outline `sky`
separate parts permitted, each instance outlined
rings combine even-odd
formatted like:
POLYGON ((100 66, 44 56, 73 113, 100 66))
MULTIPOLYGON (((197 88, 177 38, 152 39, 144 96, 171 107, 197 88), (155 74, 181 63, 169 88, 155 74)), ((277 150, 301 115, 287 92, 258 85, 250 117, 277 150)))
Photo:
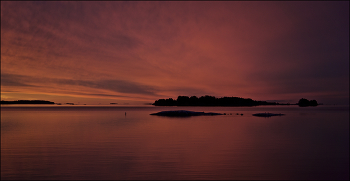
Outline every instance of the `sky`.
POLYGON ((314 99, 323 104, 349 104, 349 1, 286 1, 278 2, 232 1, 226 2, 202 1, 180 2, 175 1, 127 2, 120 1, 104 2, 87 1, 59 2, 19 2, 1 1, 1 100, 39 99, 61 103, 72 102, 76 104, 138 104, 153 103, 156 99, 169 98, 176 99, 178 95, 187 96, 243 97, 259 100, 296 103, 300 98, 314 99))

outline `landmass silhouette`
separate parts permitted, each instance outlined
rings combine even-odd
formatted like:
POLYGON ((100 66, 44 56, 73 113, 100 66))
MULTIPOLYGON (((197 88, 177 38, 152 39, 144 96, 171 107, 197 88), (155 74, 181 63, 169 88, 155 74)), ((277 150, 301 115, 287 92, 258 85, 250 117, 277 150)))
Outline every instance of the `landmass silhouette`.
POLYGON ((10 101, 6 101, 2 100, 1 103, 2 104, 55 104, 54 102, 42 100, 24 100, 10 101))
POLYGON ((198 98, 199 97, 193 96, 190 97, 186 96, 178 96, 177 100, 172 99, 172 98, 156 100, 152 105, 159 106, 249 106, 268 105, 291 105, 289 104, 283 104, 275 102, 260 101, 256 101, 249 98, 231 97, 227 97, 217 98, 213 96, 206 95, 198 98))
MULTIPOLYGON (((213 96, 206 95, 201 97, 191 96, 192 97, 184 96, 178 96, 177 100, 172 99, 172 98, 156 100, 152 105, 159 106, 249 106, 270 105, 293 105, 288 103, 286 104, 274 102, 260 101, 256 101, 249 98, 233 97, 227 97, 217 98, 213 96)), ((7 101, 1 100, 1 104, 55 104, 54 102, 43 100, 25 100, 7 101)), ((300 107, 315 106, 319 105, 316 100, 308 100, 302 97, 295 105, 299 105, 300 107)), ((65 103, 68 104, 74 105, 74 103, 65 103)), ((110 104, 116 104, 115 102, 110 104)))
POLYGON ((299 106, 302 107, 313 106, 317 106, 318 104, 316 100, 310 100, 310 101, 304 98, 301 98, 298 103, 299 106))

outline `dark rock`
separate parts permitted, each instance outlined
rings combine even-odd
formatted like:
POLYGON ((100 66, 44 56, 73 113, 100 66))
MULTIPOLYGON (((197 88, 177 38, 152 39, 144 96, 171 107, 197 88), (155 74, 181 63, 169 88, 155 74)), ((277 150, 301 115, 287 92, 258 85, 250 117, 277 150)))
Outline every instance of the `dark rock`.
POLYGON ((187 117, 194 116, 211 115, 209 116, 216 115, 224 115, 220 113, 216 113, 208 112, 209 113, 202 112, 198 112, 182 110, 176 110, 172 111, 163 111, 156 113, 149 114, 152 115, 162 116, 179 117, 187 117))
POLYGON ((266 117, 277 116, 281 116, 285 114, 281 114, 267 113, 255 113, 257 114, 253 114, 253 116, 262 117, 266 117))

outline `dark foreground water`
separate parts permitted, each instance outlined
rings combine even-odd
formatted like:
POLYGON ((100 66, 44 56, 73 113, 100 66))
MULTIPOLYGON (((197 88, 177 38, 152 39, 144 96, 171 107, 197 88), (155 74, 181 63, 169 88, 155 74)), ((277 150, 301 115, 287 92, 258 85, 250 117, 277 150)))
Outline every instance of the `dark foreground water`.
POLYGON ((349 179, 349 107, 329 106, 308 107, 302 108, 295 106, 226 107, 87 107, 71 106, 17 107, 1 107, 1 179, 93 179, 97 180, 114 179, 298 179, 349 179), (172 118, 153 116, 148 114, 164 110, 176 110, 178 109, 197 111, 227 113, 227 115, 213 116, 203 116, 184 118, 172 118), (255 117, 251 115, 260 112, 284 113, 286 115, 267 118, 255 117))

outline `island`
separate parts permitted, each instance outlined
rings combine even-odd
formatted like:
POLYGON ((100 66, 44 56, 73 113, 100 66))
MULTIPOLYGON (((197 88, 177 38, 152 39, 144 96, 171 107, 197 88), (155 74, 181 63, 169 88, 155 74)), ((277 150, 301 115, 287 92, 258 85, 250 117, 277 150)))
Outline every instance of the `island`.
POLYGON ((298 103, 299 106, 302 107, 315 106, 319 105, 318 104, 316 100, 310 100, 310 101, 304 98, 301 98, 298 103))
POLYGON ((190 97, 186 96, 178 96, 177 100, 172 99, 172 98, 156 100, 152 105, 159 106, 249 106, 270 105, 291 105, 289 104, 281 104, 276 102, 256 101, 249 98, 233 97, 227 97, 217 98, 213 96, 206 95, 198 98, 199 97, 193 96, 190 97))
POLYGON ((210 116, 219 115, 223 115, 225 114, 209 112, 208 113, 202 112, 198 112, 183 110, 175 110, 171 111, 163 111, 156 113, 149 114, 152 115, 162 116, 175 117, 182 117, 199 116, 210 116))
POLYGON ((2 104, 55 104, 54 102, 42 100, 24 100, 10 101, 6 101, 2 100, 1 103, 2 104))

